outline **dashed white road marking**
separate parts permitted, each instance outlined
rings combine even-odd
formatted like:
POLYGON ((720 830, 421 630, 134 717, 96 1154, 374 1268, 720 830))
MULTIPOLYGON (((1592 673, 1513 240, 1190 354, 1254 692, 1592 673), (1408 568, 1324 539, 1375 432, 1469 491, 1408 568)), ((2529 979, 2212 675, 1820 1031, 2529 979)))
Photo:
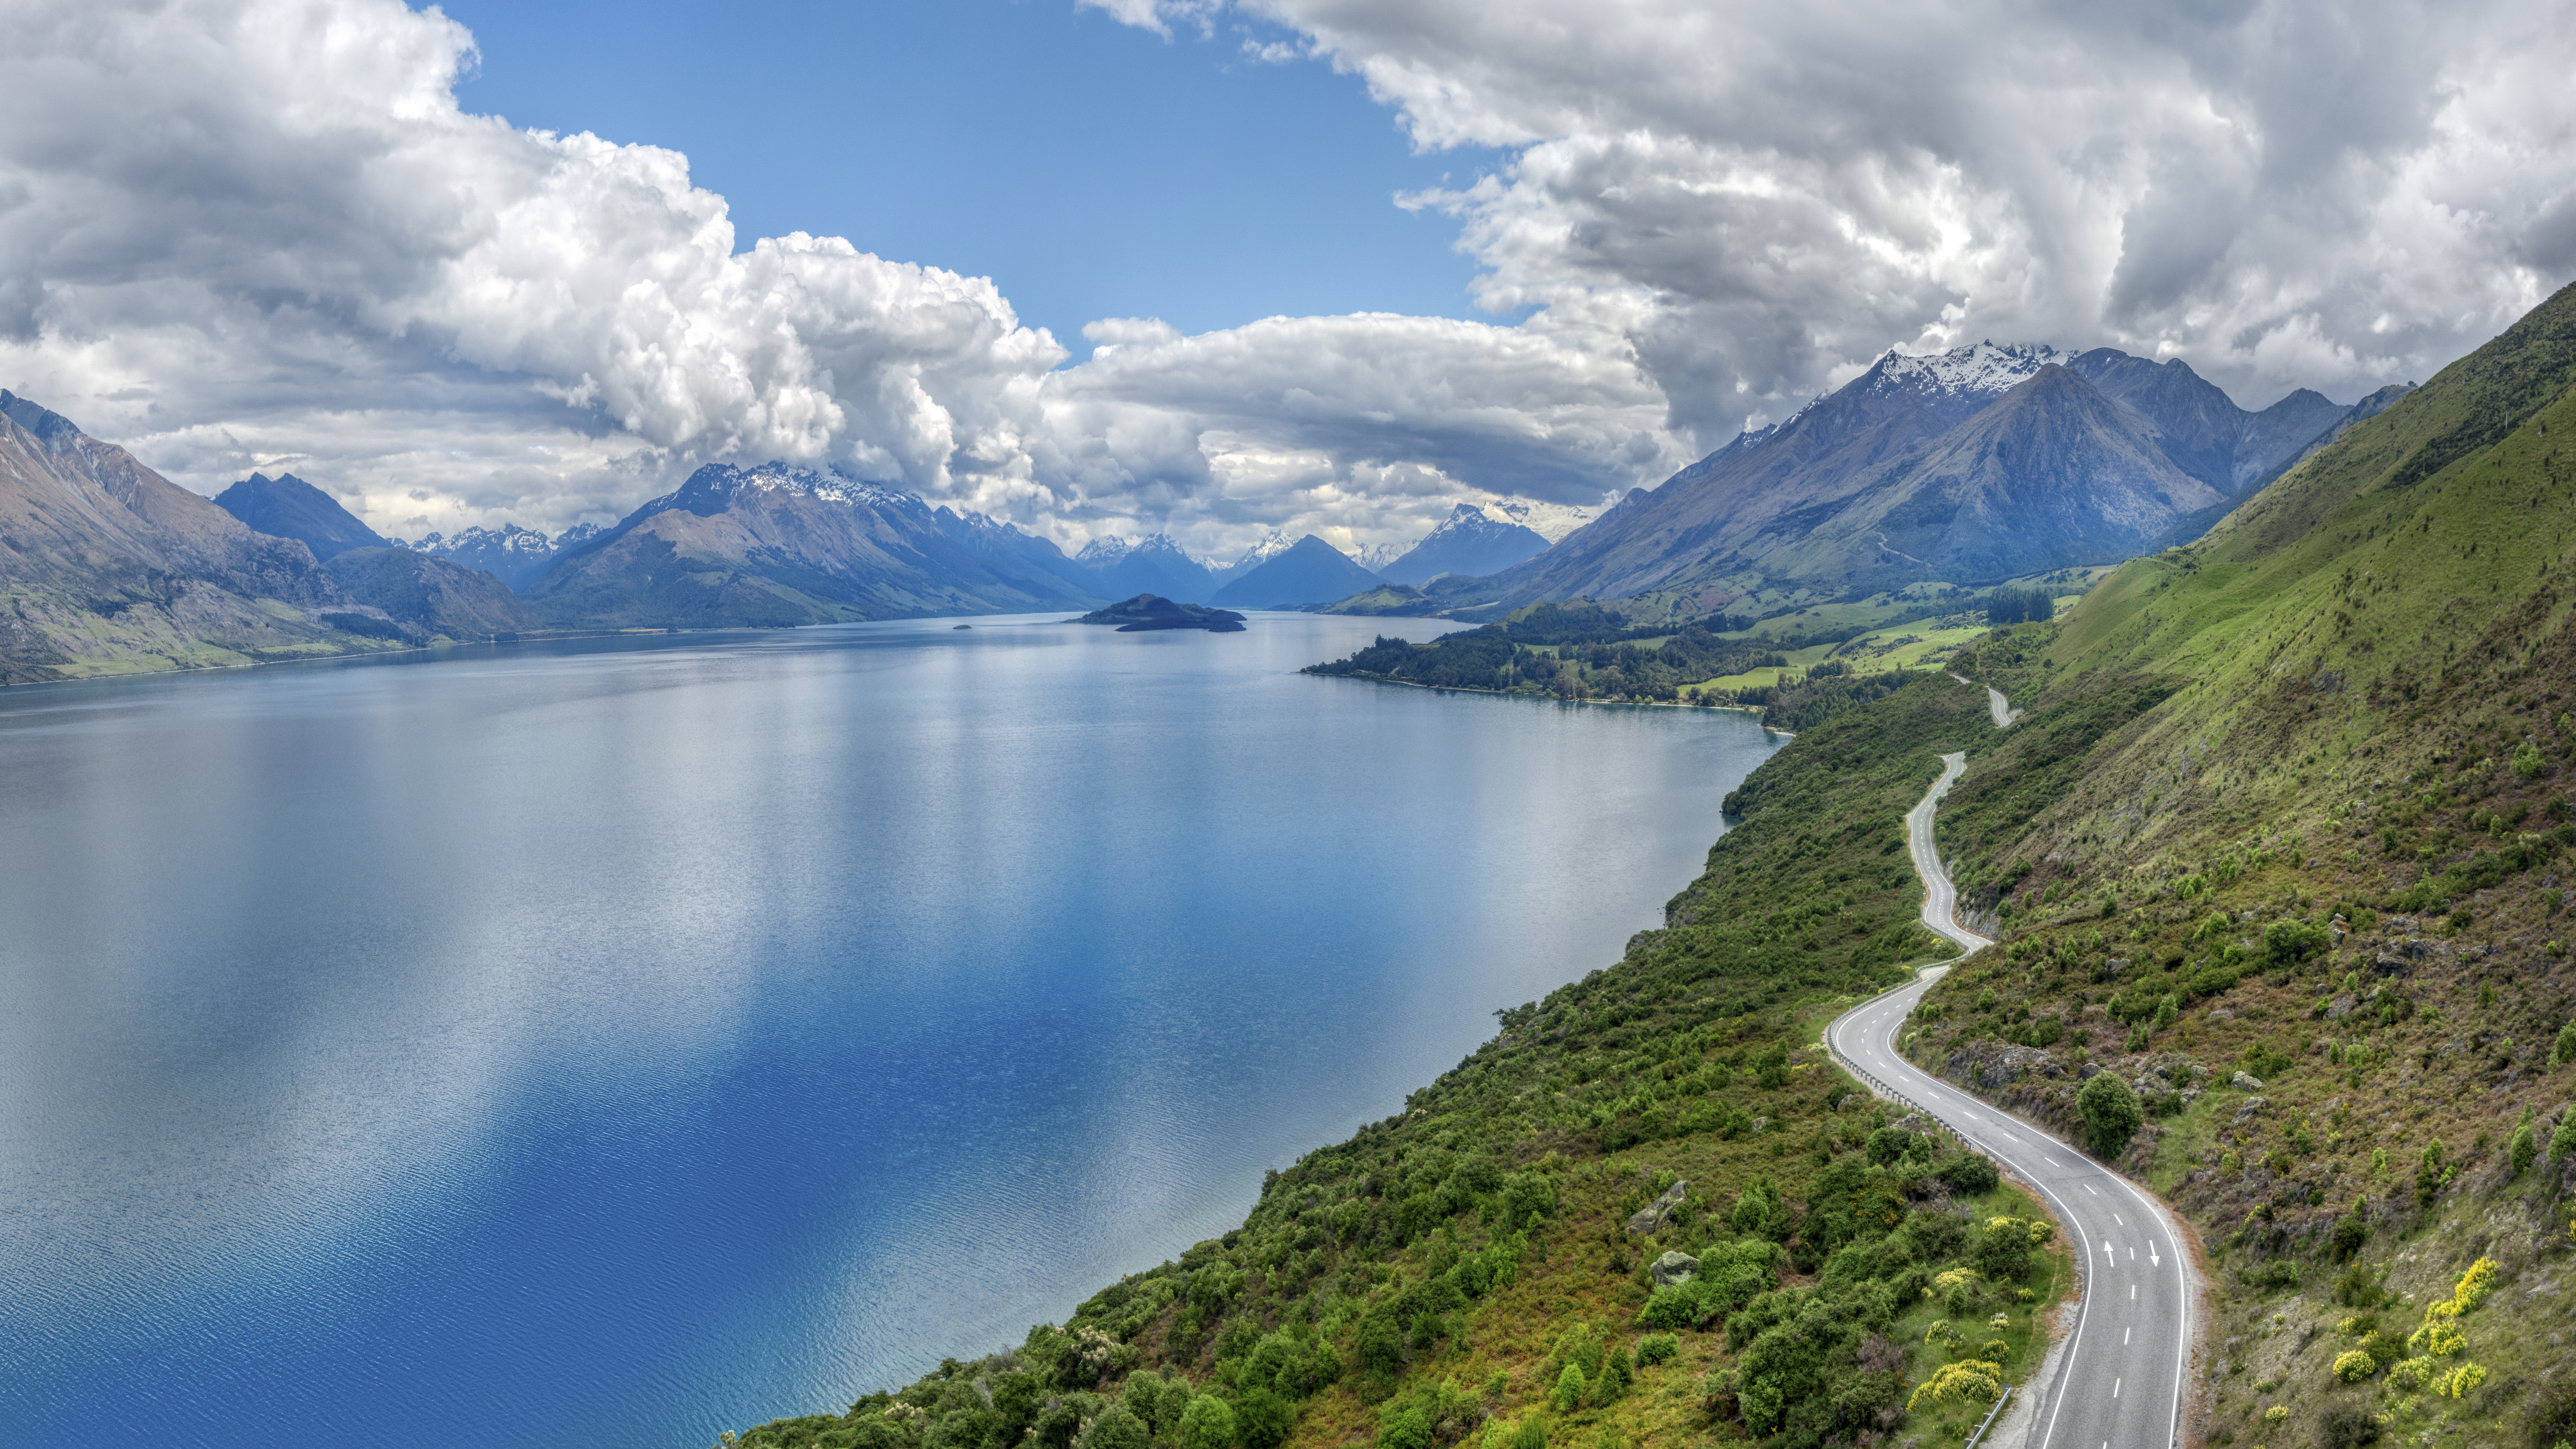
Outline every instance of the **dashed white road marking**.
POLYGON ((2089 1184, 2085 1184, 2084 1186, 2089 1195, 2094 1195, 2098 1196, 2090 1186, 2089 1184))
POLYGON ((2115 1222, 2122 1226, 2125 1226, 2125 1220, 2119 1214, 2115 1212, 2115 1222))
POLYGON ((2124 1332, 2123 1341, 2125 1346, 2130 1342, 2131 1328, 2124 1328, 2124 1332))
POLYGON ((2123 1380, 2115 1378, 2115 1384, 2112 1397, 2116 1400, 2119 1396, 2119 1391, 2123 1380))

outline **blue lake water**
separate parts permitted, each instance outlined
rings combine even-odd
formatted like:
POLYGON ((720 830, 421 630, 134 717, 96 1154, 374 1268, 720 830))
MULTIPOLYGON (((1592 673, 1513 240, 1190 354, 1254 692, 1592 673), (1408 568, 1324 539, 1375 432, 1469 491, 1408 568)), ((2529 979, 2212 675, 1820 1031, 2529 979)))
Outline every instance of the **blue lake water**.
POLYGON ((1383 1115, 1491 1033, 1490 1013, 1609 963, 1701 864, 1724 793, 1775 747, 1745 716, 1446 695, 1294 674, 1384 632, 1429 638, 1438 623, 1258 615, 1246 634, 1124 634, 1032 621, 930 622, 542 647, 0 692, 0 1421, 10 1442, 703 1449, 720 1429, 820 1409, 1017 1340, 1106 1283, 1239 1222, 1264 1171, 1383 1115))

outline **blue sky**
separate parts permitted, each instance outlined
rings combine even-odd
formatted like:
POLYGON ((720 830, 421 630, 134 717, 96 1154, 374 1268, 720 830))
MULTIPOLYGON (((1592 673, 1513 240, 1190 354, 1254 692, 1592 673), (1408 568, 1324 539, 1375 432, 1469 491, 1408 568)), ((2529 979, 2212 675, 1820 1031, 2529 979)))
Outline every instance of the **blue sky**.
POLYGON ((1103 316, 1157 316, 1192 334, 1272 316, 1379 311, 1470 317, 1473 263, 1454 249, 1455 221, 1395 206, 1396 192, 1467 181, 1502 157, 1484 148, 1416 156, 1390 110, 1371 101, 1361 81, 1314 59, 1270 64, 1246 56, 1243 42, 1295 39, 1228 16, 1209 38, 1183 24, 1166 39, 1060 0, 882 0, 742 6, 566 0, 542 5, 465 0, 442 7, 474 30, 483 58, 458 100, 518 124, 671 147, 690 156, 695 182, 728 198, 741 245, 794 230, 844 236, 879 255, 993 277, 1027 323, 1048 327, 1081 358, 1080 325, 1103 316))

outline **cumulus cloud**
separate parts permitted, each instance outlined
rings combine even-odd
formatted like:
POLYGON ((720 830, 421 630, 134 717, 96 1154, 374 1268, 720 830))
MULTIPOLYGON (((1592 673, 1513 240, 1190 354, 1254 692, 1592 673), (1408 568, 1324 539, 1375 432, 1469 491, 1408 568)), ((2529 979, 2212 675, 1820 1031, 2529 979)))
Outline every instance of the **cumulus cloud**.
POLYGON ((1274 61, 1308 55, 1362 77, 1422 148, 1504 147, 1500 170, 1399 202, 1452 216, 1498 324, 1384 315, 1278 319, 1193 337, 1153 319, 1105 319, 1085 329, 1086 358, 1020 321, 994 283, 801 233, 740 246, 724 205, 668 150, 518 130, 455 103, 473 38, 452 21, 387 0, 19 0, 0 65, 0 378, 200 488, 284 466, 336 489, 385 531, 614 518, 701 460, 783 455, 1024 521, 1063 540, 1165 526, 1217 553, 1277 525, 1354 546, 1417 535, 1457 500, 1506 494, 1577 506, 1658 478, 1751 421, 1781 416, 1891 343, 1921 350, 1992 337, 2180 356, 2254 405, 2300 384, 2348 397, 2387 380, 2428 376, 2576 273, 2576 36, 2531 0, 2420 5, 2254 0, 2190 7, 1940 5, 1730 6, 1675 0, 1076 0, 1179 44, 1217 43, 1274 61))
POLYGON ((1754 415, 1778 415, 1887 344, 1927 350, 1992 336, 2181 356, 2255 405, 2302 384, 2344 394, 2425 374, 2488 337, 2576 271, 2575 38, 2557 7, 2517 0, 2451 5, 2254 0, 2204 6, 2046 6, 1865 0, 1831 6, 1712 5, 1700 0, 1241 0, 1237 13, 1288 28, 1395 109, 1420 147, 1510 147, 1512 164, 1477 184, 1409 200, 1456 214, 1490 306, 1585 311, 1622 332, 1672 401, 1674 426, 1705 445, 1754 415))

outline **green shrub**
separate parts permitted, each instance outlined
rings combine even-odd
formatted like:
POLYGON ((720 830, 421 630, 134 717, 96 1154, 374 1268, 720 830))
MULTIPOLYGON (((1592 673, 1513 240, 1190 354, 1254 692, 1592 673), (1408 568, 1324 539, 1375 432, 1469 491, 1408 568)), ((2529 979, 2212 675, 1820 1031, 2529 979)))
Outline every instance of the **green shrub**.
POLYGON ((2359 1449, 2378 1440, 2384 1430, 2376 1413, 2366 1405, 2339 1403, 2329 1405, 2322 1413, 2319 1425, 2319 1437, 2327 1449, 2359 1449))
MULTIPOLYGON (((1223 1399, 1211 1394, 1194 1397, 1181 1418, 1179 1435, 1182 1449, 1232 1449, 1237 1439, 1236 1412, 1223 1399)), ((1381 1435, 1381 1443, 1392 1449, 1428 1449, 1429 1425, 1424 1421, 1418 1438, 1398 1442, 1381 1435)))
POLYGON ((1567 1361, 1560 1373, 1550 1399, 1551 1405, 1560 1413, 1567 1413, 1583 1402, 1587 1386, 1585 1375, 1577 1364, 1567 1361))
POLYGON ((1639 1340, 1636 1353, 1637 1361, 1642 1365, 1656 1365, 1671 1361, 1679 1354, 1679 1341, 1675 1335, 1668 1333, 1648 1334, 1639 1340))
POLYGON ((2144 1120, 2144 1113, 2132 1088, 2115 1073, 2103 1070, 2087 1080, 2077 1094, 2077 1110, 2084 1123, 2092 1146, 2103 1158, 2114 1158, 2125 1148, 2144 1120))

